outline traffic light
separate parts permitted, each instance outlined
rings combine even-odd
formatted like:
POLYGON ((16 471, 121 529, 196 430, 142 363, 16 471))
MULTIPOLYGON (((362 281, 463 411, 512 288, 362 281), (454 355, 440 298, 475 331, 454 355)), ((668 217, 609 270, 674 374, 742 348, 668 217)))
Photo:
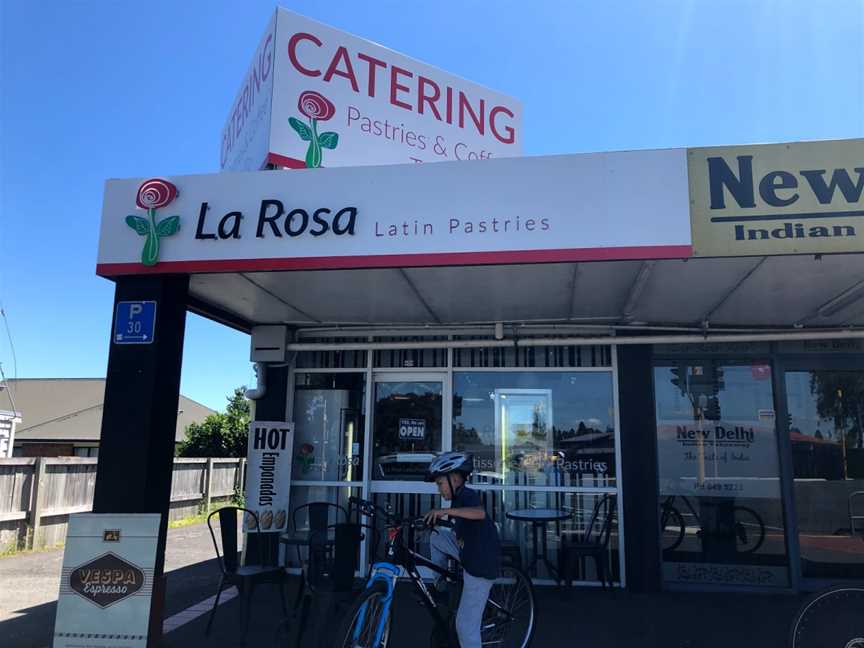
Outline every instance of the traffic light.
POLYGON ((721 391, 725 389, 725 383, 724 372, 723 368, 715 365, 712 369, 712 380, 714 388, 714 393, 717 394, 721 391))
POLYGON ((704 419, 718 421, 722 418, 721 416, 719 400, 716 396, 708 399, 707 404, 704 410, 704 419))
POLYGON ((676 366, 671 368, 671 372, 673 376, 671 381, 680 391, 681 395, 686 396, 688 392, 687 379, 687 366, 683 364, 679 364, 676 366))
POLYGON ((690 396, 694 399, 704 395, 709 398, 716 397, 725 387, 725 381, 723 368, 713 363, 709 365, 689 365, 685 363, 679 363, 670 369, 672 376, 671 383, 675 385, 683 396, 690 396))

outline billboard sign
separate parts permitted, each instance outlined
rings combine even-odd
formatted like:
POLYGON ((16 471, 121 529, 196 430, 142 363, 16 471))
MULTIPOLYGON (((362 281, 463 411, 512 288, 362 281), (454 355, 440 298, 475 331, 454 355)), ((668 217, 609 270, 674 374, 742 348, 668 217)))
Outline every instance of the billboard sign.
POLYGON ((307 168, 482 159, 517 156, 522 154, 522 107, 519 101, 403 55, 385 47, 279 8, 269 22, 228 116, 222 135, 220 166, 223 171, 254 171, 269 163, 288 168, 307 168))

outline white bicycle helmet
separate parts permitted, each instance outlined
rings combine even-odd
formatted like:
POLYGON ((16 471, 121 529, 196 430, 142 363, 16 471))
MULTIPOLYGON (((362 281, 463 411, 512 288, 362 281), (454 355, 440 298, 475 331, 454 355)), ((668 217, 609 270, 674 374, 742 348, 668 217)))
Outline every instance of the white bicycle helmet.
POLYGON ((473 470, 473 457, 471 453, 454 451, 442 453, 431 462, 427 472, 426 481, 434 481, 437 477, 456 472, 462 473, 466 479, 473 470))

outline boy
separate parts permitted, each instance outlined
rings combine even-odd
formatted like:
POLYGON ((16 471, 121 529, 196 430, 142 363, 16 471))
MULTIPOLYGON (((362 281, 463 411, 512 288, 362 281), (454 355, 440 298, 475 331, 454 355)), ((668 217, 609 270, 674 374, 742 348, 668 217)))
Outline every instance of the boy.
POLYGON ((443 528, 430 535, 431 559, 440 566, 446 567, 448 556, 459 560, 463 569, 463 589, 456 620, 456 628, 461 648, 481 648, 481 626, 484 609, 493 583, 498 576, 500 557, 500 543, 496 527, 483 508, 478 493, 464 485, 473 468, 473 458, 470 453, 448 452, 440 455, 431 463, 427 475, 427 480, 435 482, 442 498, 451 502, 451 507, 446 509, 433 509, 424 516, 428 525, 447 515, 455 521, 455 533, 443 528))

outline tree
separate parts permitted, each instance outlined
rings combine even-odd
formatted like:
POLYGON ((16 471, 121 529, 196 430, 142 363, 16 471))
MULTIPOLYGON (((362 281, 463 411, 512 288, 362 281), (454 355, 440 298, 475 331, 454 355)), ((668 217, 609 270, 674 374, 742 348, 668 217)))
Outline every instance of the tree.
POLYGON ((811 393, 816 396, 818 413, 821 419, 833 421, 837 433, 845 432, 847 436, 845 442, 848 447, 864 447, 864 396, 864 374, 859 372, 839 371, 814 371, 811 375, 811 393))
POLYGON ((186 438, 180 445, 177 451, 178 457, 242 457, 246 455, 247 447, 248 428, 251 418, 250 403, 245 397, 246 387, 239 387, 227 398, 228 404, 225 411, 209 415, 203 422, 190 424, 186 430, 186 438))

